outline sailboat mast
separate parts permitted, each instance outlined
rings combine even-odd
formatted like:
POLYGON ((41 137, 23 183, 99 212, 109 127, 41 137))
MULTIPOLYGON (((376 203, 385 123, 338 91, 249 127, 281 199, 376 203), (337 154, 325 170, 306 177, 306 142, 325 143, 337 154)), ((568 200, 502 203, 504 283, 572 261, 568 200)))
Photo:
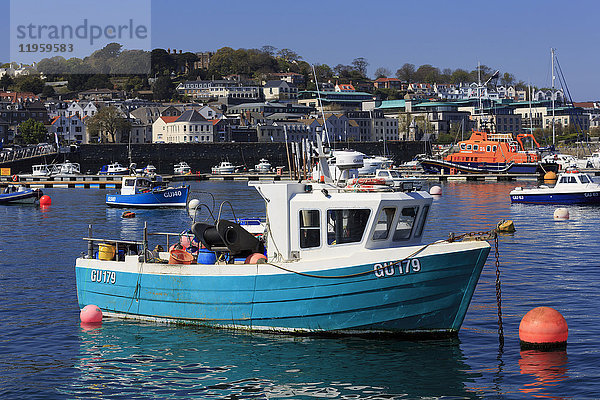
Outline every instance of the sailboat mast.
POLYGON ((554 56, 555 49, 551 47, 551 64, 552 86, 551 94, 552 106, 552 143, 554 146, 555 142, 555 79, 554 66, 554 62, 555 54, 554 56))

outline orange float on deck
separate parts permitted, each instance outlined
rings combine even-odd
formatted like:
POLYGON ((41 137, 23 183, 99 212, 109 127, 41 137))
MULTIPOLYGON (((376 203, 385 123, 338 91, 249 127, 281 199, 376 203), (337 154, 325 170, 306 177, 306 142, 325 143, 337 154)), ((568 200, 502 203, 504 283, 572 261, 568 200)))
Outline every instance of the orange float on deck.
POLYGON ((566 321, 562 315, 554 309, 549 307, 537 307, 528 312, 521 321, 519 328, 519 336, 522 348, 550 348, 565 347, 567 343, 568 333, 568 326, 566 321))

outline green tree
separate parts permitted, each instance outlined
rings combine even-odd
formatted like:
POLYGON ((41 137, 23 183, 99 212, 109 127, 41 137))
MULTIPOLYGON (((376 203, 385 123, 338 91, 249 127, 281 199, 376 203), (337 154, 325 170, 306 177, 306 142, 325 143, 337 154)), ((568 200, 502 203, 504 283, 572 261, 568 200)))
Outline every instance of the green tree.
POLYGON ((35 94, 41 93, 45 85, 43 81, 39 77, 35 76, 27 76, 19 80, 19 90, 25 92, 31 92, 35 94))
POLYGON ((420 66, 415 73, 415 82, 435 83, 439 81, 440 73, 439 69, 429 64, 425 64, 420 66))
POLYGON ((160 76, 155 80, 153 87, 153 96, 155 100, 169 100, 174 97, 175 91, 175 87, 173 83, 170 78, 171 77, 165 76, 160 76))
POLYGON ((451 75, 450 82, 456 84, 464 83, 468 83, 472 82, 470 73, 469 72, 463 69, 457 69, 453 71, 451 75))
POLYGON ((0 79, 0 86, 2 89, 3 90, 7 90, 9 86, 13 84, 14 81, 13 80, 10 75, 9 76, 6 72, 0 79))
POLYGON ((43 89, 41 95, 45 98, 53 97, 55 95, 55 91, 53 87, 51 86, 47 86, 46 84, 43 89))
POLYGON ((123 136, 131 130, 131 123, 128 119, 124 118, 120 111, 114 106, 102 107, 94 116, 91 116, 87 121, 87 129, 91 137, 99 137, 101 142, 105 142, 104 137, 106 137, 108 142, 116 143, 117 133, 121 133, 123 136))
POLYGON ((415 65, 409 63, 405 63, 401 68, 396 71, 396 77, 402 81, 409 83, 413 83, 415 80, 415 65))
POLYGON ((379 67, 375 72, 375 77, 376 79, 381 78, 387 78, 391 76, 391 71, 387 68, 383 67, 379 67))
POLYGON ((154 49, 151 53, 151 75, 160 75, 169 74, 175 70, 176 66, 176 62, 172 57, 166 50, 162 49, 154 49))
POLYGON ((30 117, 29 119, 21 123, 18 127, 18 131, 24 143, 29 144, 35 144, 47 141, 47 129, 42 122, 36 121, 30 117))
POLYGON ((351 64, 354 70, 358 72, 359 72, 362 77, 366 77, 367 75, 367 67, 369 64, 365 58, 361 57, 354 59, 351 64))

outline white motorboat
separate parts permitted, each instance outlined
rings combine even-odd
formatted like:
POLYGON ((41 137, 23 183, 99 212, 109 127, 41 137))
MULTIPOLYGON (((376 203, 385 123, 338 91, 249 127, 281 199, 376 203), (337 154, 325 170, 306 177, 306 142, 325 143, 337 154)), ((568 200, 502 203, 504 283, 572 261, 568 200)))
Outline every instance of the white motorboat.
POLYGON ((211 169, 212 174, 230 174, 234 173, 235 169, 234 165, 228 161, 223 161, 218 165, 216 166, 211 169))
POLYGON ((370 175, 374 174, 377 169, 386 169, 391 167, 393 161, 387 157, 379 156, 373 157, 367 157, 363 158, 363 166, 358 169, 358 175, 370 175))
POLYGON ((259 173, 267 173, 271 171, 271 165, 268 161, 267 159, 261 158, 258 165, 257 163, 255 166, 255 171, 259 173))
POLYGON ((32 176, 49 176, 52 174, 52 170, 53 170, 52 166, 47 164, 41 164, 37 165, 33 165, 32 168, 32 176))
POLYGON ((514 203, 547 204, 600 204, 600 184, 595 183, 589 175, 571 167, 558 175, 556 186, 541 185, 533 188, 516 187, 510 194, 511 200, 514 203))
POLYGON ((66 162, 54 165, 52 175, 68 176, 77 175, 81 174, 80 169, 80 163, 73 163, 68 160, 64 161, 66 162))
POLYGON ((124 175, 129 173, 129 169, 125 167, 123 167, 120 163, 116 162, 113 162, 113 163, 106 165, 105 164, 102 168, 98 173, 98 175, 124 175))
POLYGON ((191 168, 186 162, 182 161, 177 164, 174 165, 174 174, 177 175, 184 175, 191 174, 191 168))

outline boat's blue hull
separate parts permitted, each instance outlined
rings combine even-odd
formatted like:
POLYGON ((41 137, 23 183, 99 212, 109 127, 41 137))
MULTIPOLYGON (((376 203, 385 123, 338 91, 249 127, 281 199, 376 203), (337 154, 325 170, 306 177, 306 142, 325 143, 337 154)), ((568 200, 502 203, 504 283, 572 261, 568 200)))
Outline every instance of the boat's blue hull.
POLYGON ((32 204, 38 201, 41 196, 42 196, 42 192, 36 189, 29 189, 20 192, 6 193, 0 193, 0 204, 26 203, 32 204))
POLYGON ((139 193, 130 195, 112 194, 106 195, 106 205, 113 207, 136 207, 140 208, 163 207, 185 207, 187 201, 189 186, 183 186, 176 188, 169 188, 157 190, 153 190, 145 193, 139 193))
POLYGON ((600 192, 579 192, 577 193, 555 193, 533 194, 510 194, 512 204, 513 203, 540 204, 586 204, 591 205, 600 204, 600 192))
POLYGON ((147 264, 126 271, 118 266, 124 262, 78 259, 76 269, 77 290, 80 308, 90 303, 99 306, 105 313, 132 318, 152 319, 225 328, 286 332, 325 332, 358 333, 384 332, 399 333, 455 333, 460 328, 490 248, 480 246, 452 253, 419 256, 418 269, 413 264, 391 267, 374 273, 374 264, 360 265, 312 272, 317 275, 336 276, 329 279, 303 276, 295 273, 285 273, 267 264, 206 266, 186 265, 182 266, 147 264), (369 271, 364 275, 341 278, 337 276, 356 274, 369 271), (231 275, 232 270, 241 270, 240 275, 231 275), (153 273, 136 271, 147 271, 155 267, 153 273))

